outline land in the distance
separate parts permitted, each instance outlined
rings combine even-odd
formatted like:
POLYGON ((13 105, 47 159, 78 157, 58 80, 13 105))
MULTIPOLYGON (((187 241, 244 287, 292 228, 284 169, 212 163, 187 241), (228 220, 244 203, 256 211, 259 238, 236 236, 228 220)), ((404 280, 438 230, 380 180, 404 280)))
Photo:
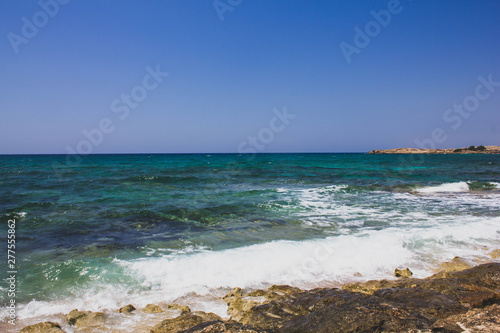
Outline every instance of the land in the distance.
POLYGON ((401 148, 381 150, 372 150, 367 154, 500 154, 500 146, 472 146, 465 148, 434 149, 408 148, 401 148))

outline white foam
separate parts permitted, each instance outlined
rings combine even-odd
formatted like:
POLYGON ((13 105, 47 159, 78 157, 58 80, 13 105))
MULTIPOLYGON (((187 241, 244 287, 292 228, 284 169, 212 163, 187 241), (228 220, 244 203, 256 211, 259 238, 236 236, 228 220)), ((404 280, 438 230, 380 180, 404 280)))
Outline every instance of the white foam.
POLYGON ((436 260, 446 260, 449 256, 462 255, 471 255, 478 252, 478 248, 491 247, 498 243, 500 218, 483 219, 471 217, 465 217, 456 222, 424 228, 390 228, 377 231, 367 231, 353 235, 345 235, 305 241, 278 241, 221 251, 206 251, 184 255, 168 255, 158 258, 148 258, 131 261, 115 260, 119 264, 126 268, 128 272, 142 282, 144 286, 162 290, 167 298, 175 298, 191 291, 203 294, 212 289, 235 287, 254 287, 272 284, 290 284, 304 287, 317 281, 341 281, 357 272, 370 277, 390 277, 395 266, 403 265, 424 266, 418 263, 430 255, 436 260))
POLYGON ((423 193, 447 193, 468 192, 469 190, 469 185, 465 182, 457 182, 455 183, 447 183, 435 186, 425 187, 417 189, 416 188, 416 192, 423 193))
POLYGON ((500 217, 491 218, 464 216, 443 222, 438 225, 426 226, 411 225, 379 230, 365 230, 359 233, 304 241, 276 241, 220 251, 211 251, 203 248, 154 257, 132 260, 114 259, 115 268, 106 267, 129 276, 135 281, 135 285, 115 284, 105 284, 96 279, 91 286, 76 287, 70 292, 75 296, 51 301, 34 301, 19 305, 18 314, 21 319, 40 318, 67 313, 73 309, 97 311, 113 311, 126 304, 142 307, 149 303, 168 303, 180 298, 191 300, 194 310, 212 311, 224 317, 226 308, 220 297, 236 286, 244 288, 261 288, 276 284, 286 284, 304 288, 310 288, 367 279, 391 278, 395 267, 409 267, 418 278, 431 275, 430 267, 439 262, 449 260, 457 255, 467 258, 473 256, 484 256, 489 249, 498 247, 500 239, 500 217), (361 273, 362 278, 355 278, 354 273, 361 273))

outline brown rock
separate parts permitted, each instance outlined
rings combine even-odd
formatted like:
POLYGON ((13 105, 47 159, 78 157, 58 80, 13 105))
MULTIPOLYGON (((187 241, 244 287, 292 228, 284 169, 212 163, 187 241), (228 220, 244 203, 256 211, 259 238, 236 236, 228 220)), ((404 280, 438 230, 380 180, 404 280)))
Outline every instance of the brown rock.
POLYGON ((207 322, 220 321, 222 322, 222 319, 218 316, 212 313, 208 313, 202 312, 196 311, 198 312, 189 312, 181 314, 180 316, 172 319, 168 319, 164 320, 160 323, 152 328, 150 332, 153 333, 176 333, 184 331, 189 329, 197 325, 207 322))
MULTIPOLYGON (((473 267, 466 260, 460 257, 454 257, 451 261, 442 263, 439 267, 439 271, 442 273, 447 273, 459 271, 467 269, 473 267)), ((448 276, 445 274, 440 275, 443 277, 448 276)))
POLYGON ((344 290, 331 290, 315 290, 307 292, 312 296, 311 292, 317 293, 314 297, 316 301, 307 314, 293 317, 283 323, 282 330, 288 332, 385 332, 402 332, 415 331, 427 327, 434 321, 418 311, 404 305, 389 301, 383 298, 344 290))
POLYGON ((237 321, 241 320, 244 313, 249 310, 254 306, 262 304, 265 299, 262 298, 265 296, 269 296, 272 292, 259 290, 252 292, 244 296, 242 290, 239 288, 234 288, 230 293, 223 297, 224 301, 227 303, 228 307, 227 313, 231 316, 231 319, 237 321))
MULTIPOLYGON (((70 325, 75 325, 76 321, 80 318, 86 315, 87 312, 76 310, 78 309, 73 309, 69 314, 67 314, 65 318, 70 325)), ((88 311, 89 314, 91 312, 89 311, 88 311)))
POLYGON ((431 326, 432 332, 448 332, 452 333, 465 332, 473 333, 480 332, 485 333, 496 332, 500 332, 500 305, 497 304, 479 309, 474 309, 467 312, 467 313, 451 316, 445 319, 438 320, 431 326))
POLYGON ((166 307, 169 309, 178 310, 182 312, 180 313, 184 313, 191 312, 191 308, 190 310, 189 306, 176 304, 175 303, 171 303, 166 307))
POLYGON ((443 318, 450 315, 466 311, 466 308, 458 301, 457 297, 443 294, 433 290, 426 290, 419 287, 414 287, 412 288, 402 288, 380 289, 374 292, 373 296, 379 297, 417 310, 422 311, 422 313, 430 315, 436 318, 443 318))
POLYGON ((346 284, 342 286, 343 291, 344 290, 349 290, 354 292, 358 292, 366 294, 373 294, 376 290, 384 288, 390 288, 395 287, 394 282, 395 281, 381 280, 371 280, 363 283, 358 282, 350 284, 346 284))
POLYGON ((496 259, 500 258, 500 249, 495 249, 497 250, 494 250, 489 253, 488 253, 492 258, 496 259))
POLYGON ((403 269, 405 270, 396 268, 394 272, 394 276, 397 277, 404 278, 408 278, 412 276, 414 274, 408 269, 410 268, 403 269))
POLYGON ((129 304, 130 305, 127 305, 123 307, 122 307, 117 311, 120 313, 129 313, 136 310, 136 309, 133 305, 129 304))
POLYGON ((446 277, 439 273, 425 279, 402 279, 394 281, 380 280, 382 281, 370 281, 363 283, 359 283, 344 285, 342 289, 371 294, 379 289, 390 288, 406 288, 421 287, 422 289, 433 290, 446 295, 456 296, 460 302, 473 306, 483 306, 497 302, 499 296, 500 280, 500 263, 492 263, 488 264, 484 264, 462 271, 446 273, 446 277))
POLYGON ((189 329, 182 332, 183 333, 245 333, 262 333, 266 331, 246 325, 241 324, 233 321, 221 322, 223 321, 212 321, 210 322, 206 322, 195 326, 189 329))
POLYGON ((145 308, 142 309, 143 312, 150 313, 159 313, 163 312, 162 308, 160 306, 153 304, 147 304, 145 308))
POLYGON ((44 323, 39 323, 32 325, 27 326, 20 330, 20 333, 62 333, 64 332, 61 327, 58 323, 50 322, 42 322, 44 323))
POLYGON ((67 316, 66 314, 66 319, 70 325, 74 325, 80 327, 95 327, 99 326, 103 324, 105 320, 105 315, 101 312, 83 311, 79 311, 76 309, 71 311, 67 316))

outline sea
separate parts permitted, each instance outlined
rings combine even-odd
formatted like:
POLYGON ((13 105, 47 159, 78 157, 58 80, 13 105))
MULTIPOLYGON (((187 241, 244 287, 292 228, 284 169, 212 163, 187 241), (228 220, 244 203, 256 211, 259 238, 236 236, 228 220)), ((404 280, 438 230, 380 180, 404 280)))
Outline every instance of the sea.
POLYGON ((409 268, 417 278, 434 274, 439 264, 458 256, 472 264, 494 260, 489 254, 500 247, 500 155, 375 155, 359 153, 312 154, 158 154, 69 156, 63 155, 0 155, 1 278, 0 293, 0 331, 15 332, 26 325, 46 321, 56 321, 68 332, 75 331, 63 319, 73 309, 105 312, 115 332, 140 331, 167 317, 177 315, 165 306, 173 302, 227 317, 227 307, 221 297, 236 287, 251 290, 282 284, 308 289, 320 287, 338 287, 345 283, 375 279, 393 279, 394 268, 409 268), (140 310, 148 304, 159 304, 165 311, 160 314, 148 314, 140 310), (132 303, 138 310, 129 315, 117 314, 116 309, 132 303))

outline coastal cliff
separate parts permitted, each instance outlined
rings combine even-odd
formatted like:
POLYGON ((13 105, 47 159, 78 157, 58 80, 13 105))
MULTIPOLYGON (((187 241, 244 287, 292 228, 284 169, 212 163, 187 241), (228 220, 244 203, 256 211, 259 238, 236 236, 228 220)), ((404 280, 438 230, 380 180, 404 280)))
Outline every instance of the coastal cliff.
POLYGON ((469 146, 471 147, 463 148, 437 149, 431 149, 409 148, 401 148, 381 150, 372 150, 367 154, 500 154, 500 146, 469 146))

